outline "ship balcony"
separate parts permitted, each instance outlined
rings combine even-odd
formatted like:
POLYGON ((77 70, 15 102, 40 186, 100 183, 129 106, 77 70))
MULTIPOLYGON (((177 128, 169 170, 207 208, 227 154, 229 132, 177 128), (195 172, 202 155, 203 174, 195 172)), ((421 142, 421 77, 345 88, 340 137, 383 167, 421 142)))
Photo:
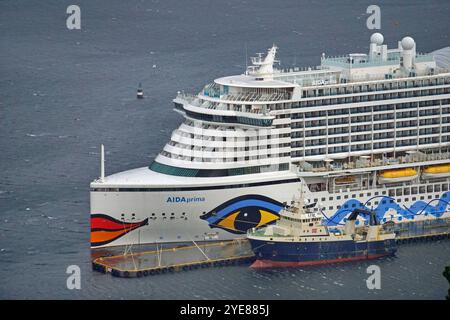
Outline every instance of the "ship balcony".
POLYGON ((188 104, 189 105, 210 110, 240 112, 249 114, 260 115, 268 116, 270 110, 264 105, 242 105, 230 104, 223 100, 225 99, 216 99, 216 101, 202 99, 205 97, 201 95, 195 95, 183 93, 179 93, 174 101, 176 103, 184 105, 188 104))
POLYGON ((326 165, 313 166, 307 162, 300 163, 300 171, 307 172, 318 173, 323 172, 344 171, 354 169, 361 169, 375 167, 388 167, 394 165, 405 165, 412 164, 410 165, 431 161, 450 161, 450 152, 432 153, 427 154, 419 151, 407 151, 405 156, 380 158, 372 158, 369 156, 362 156, 358 159, 353 161, 345 161, 341 160, 331 161, 324 161, 326 165))
POLYGON ((208 94, 204 92, 199 95, 202 99, 226 103, 242 103, 242 104, 254 102, 255 103, 269 103, 292 100, 292 93, 281 90, 273 89, 274 92, 270 93, 266 93, 246 92, 232 94, 230 93, 218 95, 214 95, 208 94))

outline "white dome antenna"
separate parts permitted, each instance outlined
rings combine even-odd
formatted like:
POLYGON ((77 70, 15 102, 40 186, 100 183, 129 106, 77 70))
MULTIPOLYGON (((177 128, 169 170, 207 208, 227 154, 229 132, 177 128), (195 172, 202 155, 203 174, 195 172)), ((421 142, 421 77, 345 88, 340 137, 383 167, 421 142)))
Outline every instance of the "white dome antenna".
POLYGON ((370 48, 369 53, 370 59, 377 59, 381 58, 384 62, 387 58, 387 47, 388 46, 384 45, 383 46, 384 38, 382 34, 377 32, 377 33, 372 34, 370 38, 370 48))
POLYGON ((401 45, 404 51, 405 50, 412 50, 414 48, 415 44, 415 42, 413 38, 408 36, 406 37, 404 37, 401 41, 401 45))
POLYGON ((403 64, 403 67, 408 70, 412 69, 414 65, 416 52, 415 51, 416 45, 414 40, 412 37, 406 36, 401 41, 403 64))
POLYGON ((375 33, 371 35, 370 42, 375 44, 379 46, 383 44, 384 40, 384 38, 382 34, 380 33, 375 33))

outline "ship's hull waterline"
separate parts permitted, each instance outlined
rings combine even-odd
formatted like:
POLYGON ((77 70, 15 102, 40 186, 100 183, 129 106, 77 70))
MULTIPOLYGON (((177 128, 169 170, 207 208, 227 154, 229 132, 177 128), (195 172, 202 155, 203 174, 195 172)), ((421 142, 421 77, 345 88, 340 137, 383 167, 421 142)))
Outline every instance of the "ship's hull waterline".
POLYGON ((353 261, 375 259, 381 257, 394 255, 396 251, 396 246, 395 239, 390 239, 379 241, 366 241, 356 242, 352 240, 346 241, 297 242, 298 243, 287 242, 273 242, 266 240, 249 239, 257 260, 252 264, 252 268, 293 267, 353 261))

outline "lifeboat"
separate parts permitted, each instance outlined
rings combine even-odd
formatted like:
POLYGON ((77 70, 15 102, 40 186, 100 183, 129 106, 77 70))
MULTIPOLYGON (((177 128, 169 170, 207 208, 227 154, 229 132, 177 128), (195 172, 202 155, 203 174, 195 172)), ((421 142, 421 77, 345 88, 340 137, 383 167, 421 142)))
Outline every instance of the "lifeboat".
POLYGON ((355 183, 355 181, 356 181, 354 176, 347 176, 340 178, 336 178, 335 180, 335 184, 338 185, 342 185, 355 183))
POLYGON ((450 164, 442 164, 444 165, 440 165, 430 166, 425 168, 422 173, 422 178, 425 179, 442 178, 449 177, 450 175, 450 164))
POLYGON ((405 169, 401 169, 387 170, 380 173, 379 174, 378 180, 380 184, 392 183, 409 181, 414 179, 418 177, 418 174, 416 170, 412 168, 403 168, 405 169))

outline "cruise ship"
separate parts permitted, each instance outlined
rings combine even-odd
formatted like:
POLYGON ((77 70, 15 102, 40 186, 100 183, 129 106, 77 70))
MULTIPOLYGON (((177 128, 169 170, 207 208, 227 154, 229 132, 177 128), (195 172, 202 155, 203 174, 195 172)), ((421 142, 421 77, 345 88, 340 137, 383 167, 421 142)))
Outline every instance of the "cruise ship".
MULTIPOLYGON (((275 223, 282 209, 291 204, 301 189, 306 191, 308 204, 320 215, 327 226, 343 226, 351 212, 357 209, 374 211, 382 224, 449 217, 450 149, 450 70, 438 66, 432 55, 417 53, 415 40, 408 36, 399 41, 397 48, 388 49, 381 33, 371 35, 368 53, 354 53, 337 57, 321 56, 318 67, 281 69, 276 58, 277 48, 274 44, 265 54, 257 54, 243 74, 219 78, 208 84, 196 95, 179 92, 174 101, 174 110, 185 119, 173 133, 170 140, 149 166, 101 177, 90 184, 91 222, 91 248, 126 245, 226 240, 245 237, 247 230, 275 223)), ((355 224, 366 225, 369 217, 359 216, 355 224)))

